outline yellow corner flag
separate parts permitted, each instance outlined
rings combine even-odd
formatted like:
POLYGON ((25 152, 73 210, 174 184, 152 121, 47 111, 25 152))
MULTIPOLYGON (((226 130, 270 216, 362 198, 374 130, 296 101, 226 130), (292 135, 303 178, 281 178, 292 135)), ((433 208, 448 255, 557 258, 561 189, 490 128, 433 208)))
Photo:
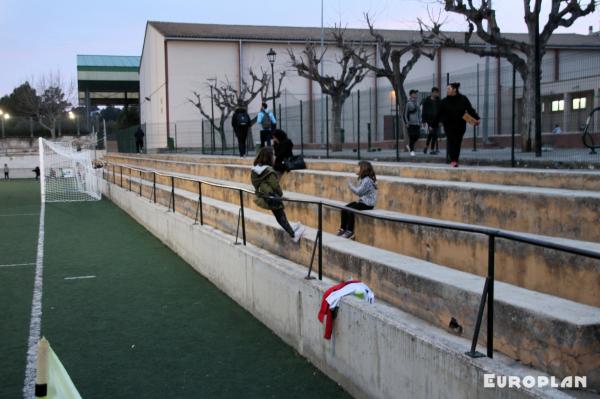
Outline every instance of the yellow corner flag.
POLYGON ((65 369, 45 338, 43 336, 38 345, 38 354, 35 393, 36 398, 59 399, 82 399, 65 369))

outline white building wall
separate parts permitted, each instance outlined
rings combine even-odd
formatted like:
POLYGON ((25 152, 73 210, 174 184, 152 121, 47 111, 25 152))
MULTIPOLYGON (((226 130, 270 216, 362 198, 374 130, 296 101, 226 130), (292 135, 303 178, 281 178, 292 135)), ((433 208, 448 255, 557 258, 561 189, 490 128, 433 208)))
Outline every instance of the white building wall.
POLYGON ((141 123, 145 124, 146 132, 146 145, 148 150, 152 150, 166 147, 167 143, 165 130, 166 124, 166 98, 165 75, 164 38, 156 29, 147 24, 145 41, 140 66, 140 115, 141 123), (150 102, 145 98, 150 98, 150 102))

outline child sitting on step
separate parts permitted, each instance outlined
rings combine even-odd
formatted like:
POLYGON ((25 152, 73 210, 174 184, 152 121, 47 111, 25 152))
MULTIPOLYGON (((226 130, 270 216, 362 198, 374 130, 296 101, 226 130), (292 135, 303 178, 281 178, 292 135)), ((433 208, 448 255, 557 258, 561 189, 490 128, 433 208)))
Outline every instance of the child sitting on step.
POLYGON ((284 210, 284 206, 282 198, 283 193, 279 183, 277 172, 273 168, 273 154, 271 148, 265 147, 259 151, 254 161, 254 166, 251 173, 251 180, 256 192, 254 201, 258 207, 271 210, 279 224, 295 242, 299 241, 305 230, 305 228, 299 223, 292 227, 288 221, 284 210))
MULTIPOLYGON (((351 191, 359 197, 358 201, 353 201, 345 206, 357 210, 372 210, 376 204, 377 194, 376 176, 373 168, 370 162, 366 161, 360 161, 358 165, 359 166, 358 177, 358 184, 354 185, 352 180, 348 180, 348 185, 351 191)), ((337 233, 338 236, 342 236, 349 239, 354 239, 355 215, 351 212, 343 210, 341 216, 341 226, 337 233)))

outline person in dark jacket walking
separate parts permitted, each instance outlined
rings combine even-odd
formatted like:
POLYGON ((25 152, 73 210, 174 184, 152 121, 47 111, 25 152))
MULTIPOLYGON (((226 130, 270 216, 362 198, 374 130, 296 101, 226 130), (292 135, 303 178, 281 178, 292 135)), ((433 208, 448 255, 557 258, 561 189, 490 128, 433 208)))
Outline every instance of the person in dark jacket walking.
POLYGON ((407 149, 410 153, 411 156, 415 156, 415 144, 418 140, 420 135, 421 117, 420 107, 417 102, 418 91, 413 89, 409 93, 409 98, 406 104, 404 112, 404 121, 407 127, 409 139, 409 145, 407 145, 407 149))
POLYGON ((437 154, 436 148, 438 140, 440 127, 436 123, 441 101, 439 88, 433 87, 431 90, 431 95, 423 100, 421 104, 422 106, 422 121, 427 124, 428 135, 426 141, 426 145, 424 149, 424 153, 427 154, 429 146, 431 146, 431 151, 429 152, 433 155, 437 154))
POLYGON ((275 154, 274 169, 281 173, 288 171, 284 163, 289 158, 293 157, 293 142, 289 139, 287 135, 284 131, 280 129, 276 129, 273 133, 273 146, 275 154))
POLYGON ((37 166, 32 170, 35 174, 35 177, 36 181, 39 180, 40 176, 40 170, 39 166, 37 166))
POLYGON ((137 153, 141 153, 144 146, 144 138, 145 134, 143 130, 140 125, 134 135, 135 137, 136 147, 136 151, 137 153))
POLYGON ((255 159, 251 174, 251 181, 256 191, 254 201, 258 207, 271 210, 279 224, 295 242, 299 241, 305 230, 305 228, 299 223, 292 227, 288 221, 284 209, 283 200, 279 199, 283 196, 283 192, 280 186, 277 173, 273 168, 273 156, 271 148, 262 148, 257 155, 255 159))
POLYGON ((251 119, 248 113, 246 108, 242 102, 238 102, 238 106, 233 115, 231 123, 238 141, 238 145, 240 157, 245 157, 247 153, 246 145, 248 133, 252 123, 251 119))
POLYGON ((448 160, 452 167, 458 167, 462 140, 466 130, 466 122, 465 118, 472 117, 475 121, 475 125, 479 125, 480 117, 473 108, 468 98, 459 93, 460 83, 451 83, 447 88, 447 96, 441 101, 438 116, 436 122, 442 123, 447 137, 447 148, 448 160))

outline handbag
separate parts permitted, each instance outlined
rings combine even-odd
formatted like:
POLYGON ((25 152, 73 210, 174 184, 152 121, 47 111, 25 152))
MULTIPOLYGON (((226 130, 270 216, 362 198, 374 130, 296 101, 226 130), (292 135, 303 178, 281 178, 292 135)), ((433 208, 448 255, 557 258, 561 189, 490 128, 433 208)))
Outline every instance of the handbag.
POLYGON ((295 156, 292 156, 287 158, 282 162, 287 171, 296 170, 306 169, 306 165, 303 156, 299 155, 295 156))
POLYGON ((467 112, 465 112, 462 118, 464 120, 469 124, 472 126, 476 125, 478 121, 467 112))

